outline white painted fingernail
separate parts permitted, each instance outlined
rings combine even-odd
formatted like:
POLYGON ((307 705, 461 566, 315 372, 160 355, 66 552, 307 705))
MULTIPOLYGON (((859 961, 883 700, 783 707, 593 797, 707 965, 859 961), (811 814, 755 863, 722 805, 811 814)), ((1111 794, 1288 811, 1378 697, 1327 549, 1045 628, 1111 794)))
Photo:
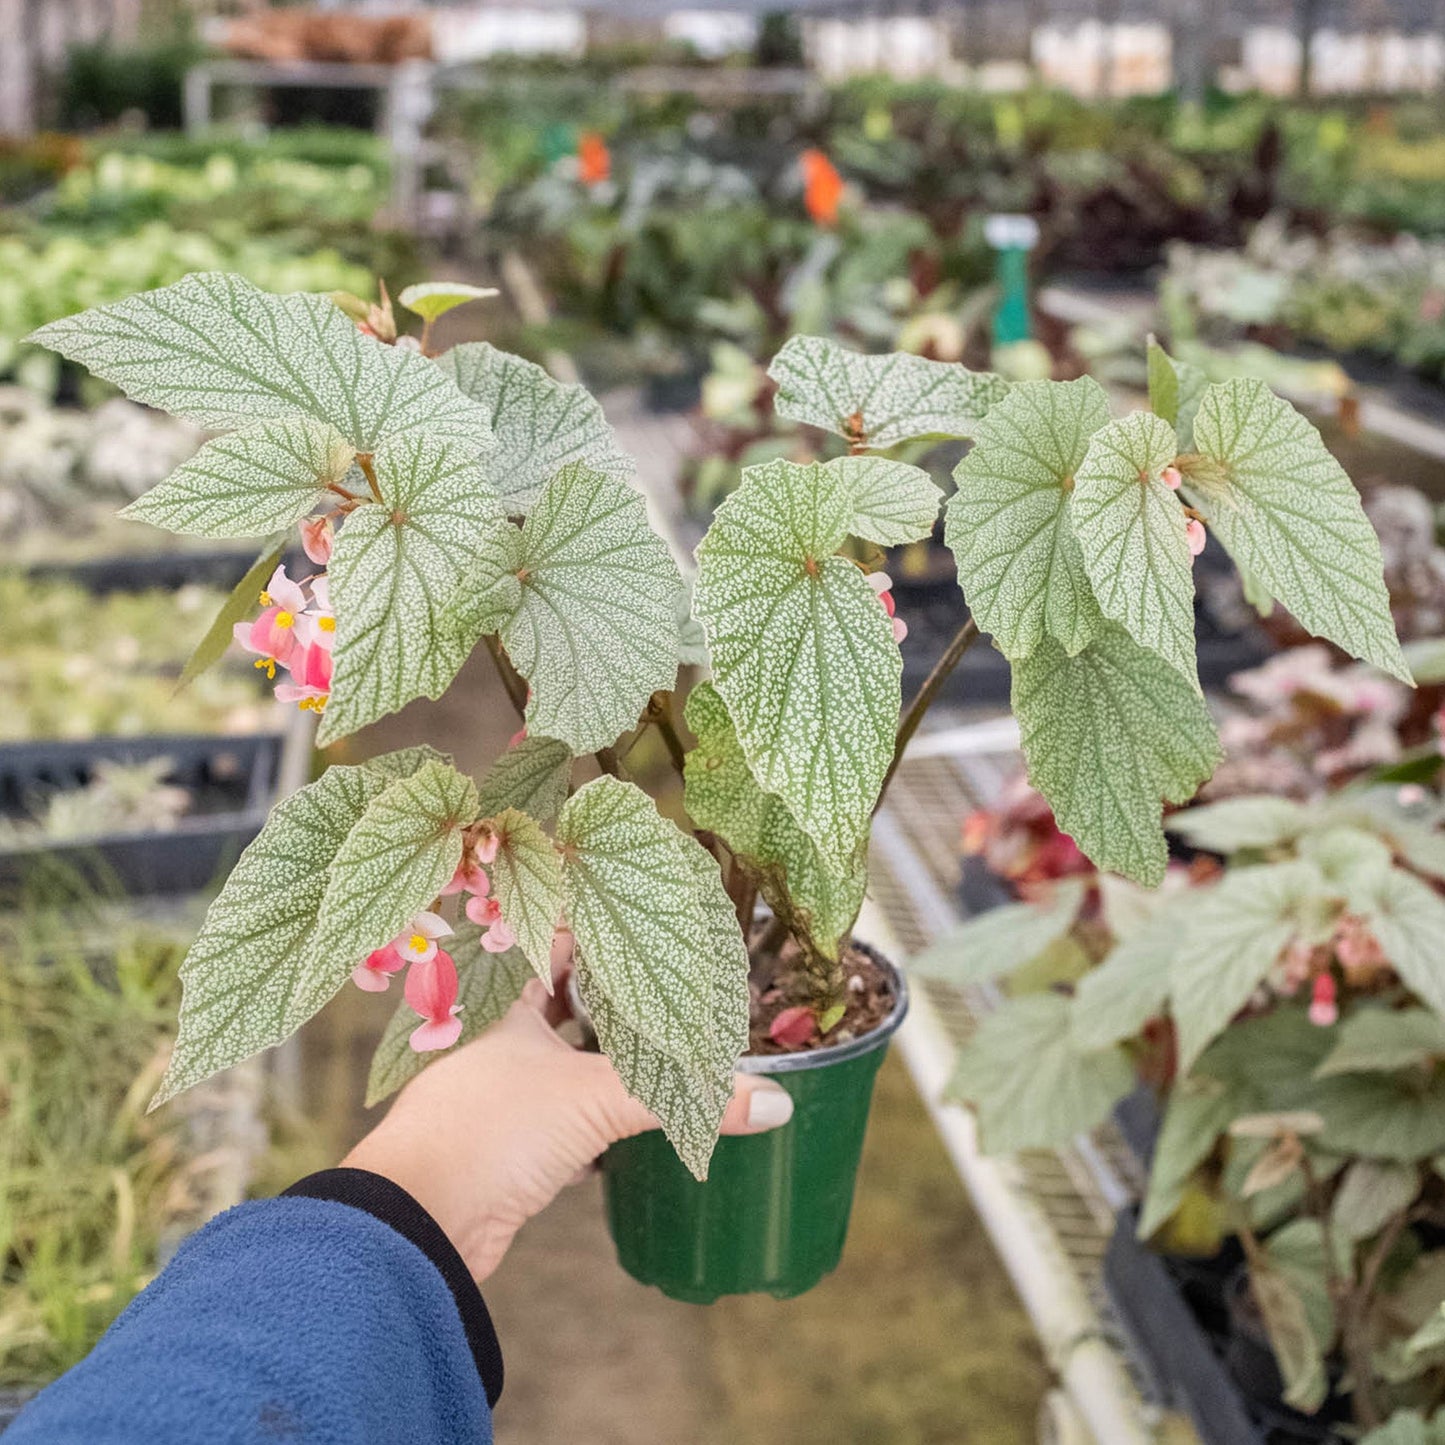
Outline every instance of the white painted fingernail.
POLYGON ((794 1109, 793 1098, 780 1086, 770 1082, 760 1081, 754 1084, 750 1092, 747 1116, 747 1124, 750 1129, 761 1130, 775 1128, 784 1124, 791 1118, 794 1109))

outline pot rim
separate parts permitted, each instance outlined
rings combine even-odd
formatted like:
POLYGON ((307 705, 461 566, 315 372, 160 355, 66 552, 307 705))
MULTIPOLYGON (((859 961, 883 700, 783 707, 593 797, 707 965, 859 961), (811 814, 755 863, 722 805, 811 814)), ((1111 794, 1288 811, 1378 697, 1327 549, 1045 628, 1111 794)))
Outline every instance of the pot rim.
POLYGON ((904 971, 871 945, 854 937, 851 944, 869 956, 874 962, 891 973, 895 990, 895 1003, 888 1016, 875 1028, 865 1034, 842 1043, 796 1053, 754 1055, 746 1052, 734 1063, 735 1072, 753 1075, 766 1075, 798 1072, 840 1064, 885 1046, 904 1021, 909 1005, 909 991, 904 971))
MULTIPOLYGON (((746 1052, 734 1062, 734 1072, 752 1075, 765 1075, 800 1072, 846 1062, 885 1046, 902 1024, 908 1011, 910 998, 905 972, 880 951, 864 940, 853 938, 849 941, 892 975, 896 1001, 888 1016, 873 1030, 846 1042, 798 1053, 755 1055, 746 1052)), ((574 970, 567 979, 568 1001, 576 1018, 588 1026, 587 1015, 574 970)))

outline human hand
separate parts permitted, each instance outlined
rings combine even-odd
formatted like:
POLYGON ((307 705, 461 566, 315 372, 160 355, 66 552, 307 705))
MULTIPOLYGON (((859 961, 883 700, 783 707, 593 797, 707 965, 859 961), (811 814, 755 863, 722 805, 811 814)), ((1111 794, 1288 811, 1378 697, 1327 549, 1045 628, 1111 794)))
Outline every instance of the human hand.
MULTIPOLYGON (((659 1126, 653 1114, 629 1095, 606 1057, 573 1049, 553 1027, 566 1014, 563 986, 550 998, 540 981, 532 980, 506 1015, 479 1037, 428 1067, 404 1088, 384 1119, 341 1162, 388 1177, 417 1199, 449 1236, 478 1282, 494 1271, 521 1225, 544 1208, 568 1184, 578 1179, 610 1143, 659 1126)), ((724 1134, 756 1134, 784 1124, 792 1114, 792 1098, 767 1078, 740 1074, 721 1127, 724 1134)))

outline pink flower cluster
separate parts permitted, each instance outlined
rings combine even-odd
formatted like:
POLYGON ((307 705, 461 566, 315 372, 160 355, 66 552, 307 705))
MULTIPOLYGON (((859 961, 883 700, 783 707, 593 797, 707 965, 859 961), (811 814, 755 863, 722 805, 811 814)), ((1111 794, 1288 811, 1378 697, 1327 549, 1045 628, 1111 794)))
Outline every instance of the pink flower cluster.
MULTIPOLYGON (((322 712, 330 692, 336 622, 330 607, 327 576, 322 572, 301 583, 290 579, 283 564, 276 569, 260 597, 263 610, 255 620, 234 625, 235 642, 258 658, 254 665, 274 681, 278 666, 290 673, 290 680, 276 685, 276 697, 283 702, 296 702, 303 709, 322 712)), ((324 548, 303 525, 307 554, 314 560, 330 554, 330 532, 322 533, 324 548)))
MULTIPOLYGON (((404 999, 423 1021, 410 1035, 410 1046, 419 1053, 451 1048, 461 1034, 459 982, 455 961, 437 942, 454 934, 452 926, 436 912, 422 910, 387 945, 372 952, 352 973, 352 981, 365 992, 387 991, 391 975, 408 968, 404 989, 404 999)), ((442 890, 443 896, 469 893, 464 911, 469 919, 483 929, 480 945, 488 952, 501 953, 515 944, 515 933, 502 919, 496 900, 490 897, 490 881, 483 866, 495 860, 499 840, 492 835, 470 845, 450 882, 442 890)))
MULTIPOLYGON (((1207 539, 1206 532, 1202 522, 1195 518, 1190 518, 1186 524, 1186 536, 1191 557, 1197 557, 1204 549, 1207 539)), ((1168 488, 1178 490, 1182 484, 1182 474, 1178 468, 1172 465, 1164 468, 1161 474, 1161 479, 1168 488)))
POLYGON ((907 624, 895 614, 895 604, 891 594, 892 578, 884 572, 875 572, 867 575, 866 580, 879 599, 892 623, 893 634, 895 642, 901 644, 907 636, 907 624))

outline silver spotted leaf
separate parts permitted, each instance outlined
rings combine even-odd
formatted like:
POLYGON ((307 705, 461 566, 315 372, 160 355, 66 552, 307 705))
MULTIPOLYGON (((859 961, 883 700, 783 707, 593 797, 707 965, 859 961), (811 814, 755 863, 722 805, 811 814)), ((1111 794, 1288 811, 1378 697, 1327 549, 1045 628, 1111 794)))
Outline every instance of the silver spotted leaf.
POLYGON ((720 1023, 716 985, 719 971, 733 980, 723 1024, 731 1027, 740 1008, 746 1030, 747 1001, 745 947, 716 865, 696 841, 659 814, 653 801, 636 786, 605 775, 581 787, 563 807, 556 836, 563 853, 564 910, 583 958, 591 987, 602 992, 624 1022, 654 1048, 690 1066, 703 1066, 712 1056, 720 1023))
POLYGON ((328 570, 331 603, 336 616, 334 674, 319 739, 323 746, 419 697, 438 697, 449 686, 480 634, 463 632, 455 625, 455 601, 468 579, 472 557, 485 546, 495 546, 510 527, 474 453, 427 436, 407 436, 385 443, 374 456, 380 501, 354 510, 339 530, 328 570))
POLYGON ((976 621, 1011 661, 1028 657, 1047 637, 1056 640, 1070 656, 1079 652, 1099 633, 1103 622, 1069 513, 1068 500, 1093 435, 1109 421, 1106 395, 1098 383, 1088 377, 1070 382, 1029 382, 1016 386, 986 417, 973 448, 955 470, 956 492, 947 505, 945 539, 957 562, 960 583, 976 621))
POLYGON ((1156 416, 1141 412, 1102 427, 1094 436, 1076 475, 1069 512, 1094 594, 1104 614, 1125 627, 1140 645, 1160 654, 1198 688, 1194 622, 1194 582, 1185 511, 1176 493, 1160 477, 1176 457, 1177 443, 1173 428, 1156 416))
POLYGON ((330 484, 341 482, 351 466, 356 452, 331 426, 301 416, 256 424, 208 442, 190 459, 122 511, 120 515, 178 533, 214 538, 259 537, 288 528, 312 511, 330 484))
POLYGON ((396 936, 417 912, 428 908, 454 874, 461 857, 463 828, 476 819, 476 786, 447 762, 427 759, 411 774, 392 780, 369 804, 332 859, 314 934, 307 945, 307 971, 339 970, 343 980, 352 967, 396 936))
POLYGON ((544 485, 565 465, 582 461, 592 470, 625 481, 634 476, 635 462, 621 451, 597 401, 581 385, 559 382, 536 364, 497 349, 482 341, 455 346, 440 357, 437 365, 454 379, 461 392, 483 406, 499 444, 489 463, 489 476, 510 514, 525 513, 533 506, 544 485))
POLYGON ((577 955, 578 985, 600 1042, 630 1093, 654 1112, 682 1161, 697 1178, 704 1180, 724 1112, 733 1091, 733 1068, 748 1043, 748 997, 746 948, 722 887, 716 862, 698 846, 682 854, 694 884, 696 922, 706 936, 702 951, 709 961, 702 983, 711 992, 705 1037, 699 1038, 696 1049, 680 1056, 656 1045, 649 1029, 636 1025, 608 992, 579 935, 577 955))
POLYGON ((710 682, 694 686, 686 702, 685 719, 699 742, 685 757, 685 806, 696 826, 719 835, 757 878, 760 890, 774 913, 788 921, 795 936, 803 936, 822 957, 836 960, 862 905, 867 877, 866 850, 860 846, 848 868, 836 869, 798 825, 780 799, 763 791, 751 772, 722 699, 710 682))
POLYGON ((548 483, 515 539, 510 556, 484 559, 470 585, 494 595, 502 582, 515 581, 514 605, 499 631, 513 666, 532 686, 525 716, 528 730, 565 743, 578 754, 609 745, 635 724, 654 690, 671 688, 678 672, 677 597, 683 582, 665 543, 650 527, 642 494, 621 481, 578 462, 563 468, 548 483))
POLYGON ((1407 683, 1413 682, 1397 639, 1383 576, 1380 543, 1361 505, 1360 495, 1313 425, 1258 380, 1237 379, 1211 385, 1203 395, 1195 425, 1195 445, 1206 466, 1186 469, 1191 498, 1237 564, 1292 613, 1306 629, 1407 683))
POLYGON ((957 364, 931 361, 911 354, 862 355, 823 337, 796 336, 789 340, 771 363, 767 375, 778 384, 775 405, 778 414, 843 436, 856 445, 877 448, 927 436, 972 437, 985 413, 1007 392, 1007 384, 993 373, 974 373, 957 364))
POLYGON ((826 463, 827 469, 837 477, 851 497, 853 513, 848 533, 889 548, 929 536, 936 521, 942 492, 925 470, 883 457, 848 456, 826 463))
POLYGON ((1151 887, 1162 881, 1168 857, 1161 822, 1163 802, 1186 803, 1222 756, 1217 734, 1206 703, 1177 670, 1157 655, 1142 648, 1117 624, 1107 623, 1089 646, 1072 658, 1059 643, 1049 641, 1013 667, 1011 697, 1031 781, 1049 802, 1059 824, 1100 869, 1120 872, 1151 887))
POLYGON ((228 430, 260 420, 304 416, 331 426, 360 452, 371 452, 384 439, 415 431, 482 450, 492 443, 486 415, 433 362, 414 351, 387 346, 360 332, 327 297, 313 294, 272 295, 233 275, 197 272, 171 285, 49 323, 28 338, 87 368, 137 401, 214 429, 228 430))
POLYGON ((1150 409, 1176 431, 1181 447, 1187 450, 1193 448, 1193 426, 1203 394, 1209 383, 1207 375, 1197 366, 1174 359, 1151 336, 1147 350, 1147 380, 1150 409))
POLYGON ((492 818, 499 842, 498 854, 489 869, 493 895, 500 907, 503 920, 515 933, 518 947, 551 992, 551 944, 562 910, 562 864, 556 848, 536 820, 514 808, 508 808, 492 818))
POLYGON ((319 1010, 343 984, 357 959, 348 955, 323 960, 320 969, 310 968, 311 944, 336 855, 371 803, 395 780, 383 766, 332 766, 317 780, 278 803, 258 837, 246 847, 213 904, 180 969, 183 989, 178 1036, 165 1074, 151 1107, 217 1072, 280 1042, 319 1010))
POLYGON ((493 816, 509 808, 516 808, 548 826, 555 820, 568 791, 573 755, 564 744, 539 736, 527 736, 512 744, 492 765, 479 785, 479 817, 493 816))
POLYGON ((774 462, 745 470, 741 484, 719 508, 698 552, 694 610, 706 633, 716 685, 750 766, 763 790, 777 796, 832 867, 844 873, 852 866, 892 756, 901 699, 901 657, 885 613, 857 565, 835 554, 851 526, 852 496, 827 466, 774 462))

